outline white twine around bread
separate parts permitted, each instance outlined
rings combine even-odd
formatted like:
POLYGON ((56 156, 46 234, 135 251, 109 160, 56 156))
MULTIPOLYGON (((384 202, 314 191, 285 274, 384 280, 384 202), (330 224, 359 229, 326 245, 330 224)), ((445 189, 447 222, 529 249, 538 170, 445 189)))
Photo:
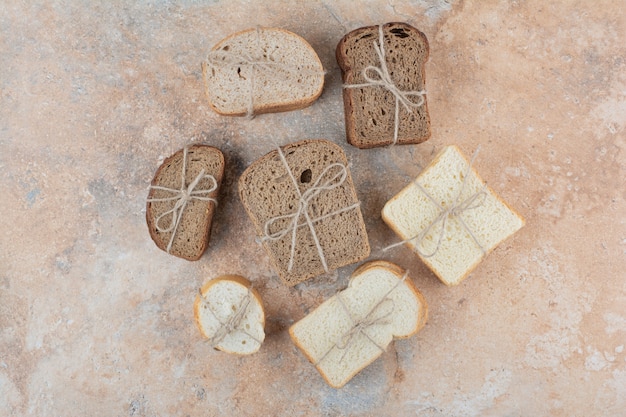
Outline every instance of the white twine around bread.
POLYGON ((269 74, 278 69, 293 73, 318 75, 316 74, 325 74, 317 69, 290 65, 283 62, 278 62, 273 60, 272 55, 276 49, 264 54, 261 45, 260 27, 256 26, 256 41, 257 47, 260 51, 260 55, 252 55, 245 53, 235 53, 228 50, 222 49, 215 50, 210 52, 207 58, 206 64, 213 68, 219 68, 223 65, 231 67, 249 66, 251 68, 250 83, 250 93, 247 104, 246 117, 250 118, 254 118, 254 96, 257 70, 263 70, 269 74))
POLYGON ((338 293, 334 296, 339 302, 352 324, 349 330, 345 332, 337 338, 334 344, 316 361, 315 365, 319 365, 335 348, 344 352, 340 355, 339 362, 343 361, 350 348, 355 342, 358 335, 363 334, 367 340, 384 353, 386 349, 378 344, 365 330, 376 326, 392 324, 390 319, 395 310, 395 301, 387 297, 400 285, 405 282, 409 272, 407 270, 402 277, 392 288, 388 290, 382 298, 375 304, 370 309, 363 317, 357 319, 341 297, 341 293, 338 293), (390 309, 384 306, 391 306, 390 309))
POLYGON ((387 67, 385 54, 383 25, 379 25, 379 42, 373 41, 374 49, 379 58, 380 68, 372 65, 363 68, 362 75, 366 82, 357 84, 344 84, 343 88, 353 89, 358 88, 382 86, 394 95, 395 99, 394 132, 392 145, 397 144, 398 140, 400 120, 399 117, 400 104, 411 114, 413 109, 422 106, 425 102, 426 90, 414 91, 403 91, 394 83, 387 67), (413 97, 418 97, 418 101, 411 101, 413 97), (374 73, 375 77, 369 74, 374 73))
POLYGON ((251 334, 246 330, 241 328, 242 321, 245 317, 252 300, 252 286, 248 286, 246 295, 241 300, 239 304, 226 320, 222 321, 211 307, 209 300, 207 300, 203 294, 201 288, 199 291, 202 302, 202 306, 208 310, 220 325, 214 335, 209 338, 210 345, 215 348, 217 346, 230 334, 236 331, 243 333, 261 345, 261 341, 251 334))
POLYGON ((187 205, 191 200, 195 200, 211 202, 217 206, 217 200, 204 195, 208 195, 217 190, 218 186, 217 181, 214 176, 205 173, 204 168, 200 172, 190 184, 186 186, 186 177, 188 148, 186 145, 183 150, 183 159, 180 189, 172 188, 155 185, 151 185, 149 189, 163 191, 174 194, 172 196, 160 198, 148 198, 147 202, 151 203, 158 202, 175 202, 172 208, 159 215, 155 221, 156 230, 162 233, 172 232, 165 252, 170 253, 174 239, 182 218, 183 213, 187 205), (195 189, 203 179, 207 179, 213 184, 207 189, 195 189), (165 217, 171 215, 170 223, 167 227, 161 226, 161 222, 165 217))
POLYGON ((261 238, 261 242, 268 241, 277 241, 291 233, 290 255, 287 270, 291 273, 295 256, 298 228, 308 226, 312 238, 315 244, 321 262, 325 272, 329 272, 327 262, 319 239, 315 229, 314 224, 330 217, 355 209, 360 206, 360 202, 348 206, 317 217, 312 218, 309 212, 309 205, 323 192, 332 190, 341 186, 346 180, 348 176, 347 167, 340 163, 333 163, 327 166, 309 188, 305 191, 301 192, 297 181, 292 172, 280 147, 278 147, 278 154, 292 182, 298 198, 298 209, 293 213, 272 217, 266 221, 263 228, 264 234, 261 238), (272 227, 277 221, 288 220, 287 226, 275 232, 271 232, 272 227), (334 169, 338 169, 336 173, 330 173, 334 169), (300 222, 302 217, 304 221, 300 222))
POLYGON ((428 193, 424 187, 417 182, 417 179, 412 182, 439 210, 439 214, 430 222, 426 228, 416 235, 410 238, 383 248, 383 252, 409 242, 415 242, 415 249, 423 258, 429 258, 435 255, 439 251, 446 233, 446 227, 448 219, 452 218, 458 221, 463 227, 481 251, 484 257, 487 251, 480 242, 478 238, 465 222, 461 216, 464 212, 475 209, 483 205, 487 194, 487 186, 485 182, 482 187, 463 200, 460 200, 467 183, 469 177, 471 173, 471 169, 480 147, 478 147, 474 153, 466 169, 462 184, 457 195, 449 206, 445 207, 428 193), (437 224, 441 224, 438 238, 434 249, 429 253, 423 252, 420 247, 426 238, 437 224))

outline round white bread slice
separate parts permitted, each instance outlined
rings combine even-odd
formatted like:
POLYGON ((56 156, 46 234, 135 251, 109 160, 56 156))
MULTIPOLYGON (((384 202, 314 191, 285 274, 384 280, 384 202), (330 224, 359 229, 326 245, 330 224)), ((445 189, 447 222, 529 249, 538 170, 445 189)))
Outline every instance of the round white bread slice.
POLYGON ((315 310, 292 326, 289 331, 293 341, 316 367, 328 384, 336 389, 346 384, 350 379, 380 356, 394 338, 407 338, 415 334, 424 326, 427 319, 427 303, 403 269, 396 265, 385 261, 373 261, 363 265, 353 273, 348 287, 319 306, 315 310))
POLYGON ((226 275, 211 280, 202 287, 194 303, 194 317, 201 334, 209 340, 215 349, 229 353, 245 355, 254 353, 258 351, 265 337, 264 329, 265 321, 265 315, 261 298, 257 291, 251 287, 251 283, 245 278, 235 275, 226 275))
POLYGON ((203 76, 209 103, 213 110, 222 115, 233 116, 251 116, 256 114, 294 110, 306 107, 314 102, 322 93, 324 82, 324 70, 317 54, 307 41, 298 35, 286 30, 277 28, 256 28, 238 32, 227 37, 214 46, 202 66, 203 76))

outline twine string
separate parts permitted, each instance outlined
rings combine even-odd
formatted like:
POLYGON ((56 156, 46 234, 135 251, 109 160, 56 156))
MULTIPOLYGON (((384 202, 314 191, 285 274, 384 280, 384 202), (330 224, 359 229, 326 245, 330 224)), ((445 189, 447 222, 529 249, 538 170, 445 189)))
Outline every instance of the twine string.
POLYGON ((355 209, 360 206, 360 202, 344 207, 321 216, 312 218, 309 209, 312 202, 316 200, 321 193, 332 190, 341 186, 347 178, 348 174, 346 166, 340 163, 334 163, 327 166, 309 189, 302 193, 294 176, 280 147, 278 147, 278 153, 292 182, 298 198, 297 208, 295 212, 269 218, 264 225, 264 236, 259 240, 264 241, 277 241, 291 233, 290 256, 287 271, 291 272, 295 257, 297 238, 297 230, 303 226, 308 226, 325 273, 329 272, 323 249, 315 229, 314 224, 330 217, 355 209), (281 220, 288 220, 287 226, 274 232, 271 231, 274 225, 281 220), (332 173, 333 169, 337 172, 332 173))
POLYGON ((386 63, 384 44, 384 35, 382 25, 379 25, 379 42, 373 41, 374 49, 379 59, 380 67, 371 65, 364 68, 362 72, 362 76, 366 81, 365 83, 344 85, 344 87, 349 89, 378 86, 382 86, 394 95, 395 99, 394 122, 394 134, 392 146, 396 144, 398 140, 400 119, 399 116, 400 104, 404 107, 407 112, 412 113, 413 109, 424 105, 426 92, 425 90, 415 91, 403 91, 394 83, 392 79, 386 63), (412 101, 415 97, 418 101, 412 101))
POLYGON ((188 149, 186 146, 183 151, 183 163, 181 175, 181 185, 179 189, 172 188, 155 185, 150 185, 150 189, 168 192, 174 195, 162 198, 149 198, 147 201, 151 203, 158 202, 168 202, 175 201, 173 207, 158 216, 155 221, 156 230, 162 233, 171 233, 166 252, 170 253, 174 239, 182 218, 183 213, 188 203, 193 200, 212 202, 217 206, 217 200, 211 197, 205 196, 217 190, 218 185, 216 179, 212 175, 208 174, 202 169, 192 182, 186 188, 185 183, 187 164, 188 149), (204 178, 211 182, 211 186, 207 189, 195 189, 204 178), (161 221, 166 217, 171 215, 171 219, 168 226, 161 225, 161 221))
POLYGON ((463 219, 462 214, 467 211, 475 209, 483 205, 487 195, 487 185, 486 183, 479 189, 463 200, 459 200, 465 189, 474 161, 477 156, 479 150, 479 146, 474 153, 466 169, 462 184, 458 193, 449 207, 446 208, 439 202, 430 195, 424 187, 415 180, 412 184, 416 186, 439 210, 439 214, 430 222, 426 228, 416 235, 408 239, 393 244, 383 248, 383 252, 413 241, 416 243, 415 249, 422 257, 427 258, 434 256, 439 251, 446 233, 446 227, 447 223, 450 218, 456 219, 466 231, 481 251, 484 257, 486 254, 486 250, 472 230, 463 219), (423 252, 420 248, 425 239, 435 227, 440 224, 441 225, 436 244, 434 249, 429 253, 423 252))

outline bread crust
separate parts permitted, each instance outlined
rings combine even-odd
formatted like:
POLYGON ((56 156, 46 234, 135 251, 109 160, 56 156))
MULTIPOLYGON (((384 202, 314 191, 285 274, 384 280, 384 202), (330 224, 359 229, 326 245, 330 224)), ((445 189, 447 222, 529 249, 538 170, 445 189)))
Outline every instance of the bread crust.
MULTIPOLYGON (((428 257, 424 257, 414 251, 408 242, 404 244, 419 257, 438 278, 442 282, 449 287, 456 286, 466 279, 475 269, 481 263, 481 259, 476 260, 466 271, 464 275, 456 282, 447 282, 435 267, 428 257)), ((441 149, 433 159, 422 171, 423 173, 438 163, 443 156, 446 148, 450 147, 454 148, 465 161, 469 165, 469 161, 456 145, 450 145, 441 149)), ((523 227, 525 224, 525 219, 495 192, 491 187, 487 186, 487 191, 494 196, 516 216, 520 219, 523 227)), ((392 229, 397 236, 403 236, 403 233, 396 226, 391 219, 388 218, 385 213, 385 206, 381 211, 381 216, 385 224, 392 229)), ((484 184, 484 181, 472 165, 471 168, 472 173, 478 177, 484 184)), ((402 191, 388 201, 385 205, 395 201, 400 197, 402 191)), ((485 253, 485 257, 494 250, 496 245, 485 253)), ((414 182, 420 177, 421 174, 413 180, 414 182)), ((407 240, 410 236, 402 238, 407 240)))
MULTIPOLYGON (((303 99, 285 103, 254 105, 254 115, 269 113, 292 111, 308 107, 320 97, 323 91, 324 83, 324 76, 322 76, 319 87, 313 95, 303 99)), ((205 91, 208 103, 212 110, 221 115, 226 116, 233 116, 237 117, 248 116, 247 111, 239 112, 234 112, 222 111, 213 103, 209 91, 208 68, 207 62, 203 61, 201 65, 205 91)), ((319 65, 320 72, 323 73, 323 66, 317 54, 310 44, 302 37, 290 31, 280 28, 269 28, 263 27, 262 30, 267 31, 269 30, 279 32, 297 39, 308 49, 312 52, 316 59, 316 64, 319 65)), ((257 29, 247 29, 231 34, 217 43, 210 51, 215 51, 221 48, 224 44, 240 35, 255 31, 257 29)))
MULTIPOLYGON (((238 190, 240 199, 249 217, 254 224, 257 235, 262 235, 264 224, 258 221, 257 215, 253 209, 248 203, 244 193, 249 176, 254 174, 258 167, 265 165, 267 161, 275 159, 278 154, 278 150, 273 150, 255 161, 243 172, 238 182, 238 190)), ((264 245, 273 268, 278 274, 284 283, 289 286, 293 286, 310 278, 320 275, 320 273, 312 273, 304 275, 298 278, 288 279, 288 274, 284 269, 276 255, 264 245)), ((341 159, 340 163, 348 167, 348 161, 342 149, 334 143, 324 139, 308 139, 280 146, 284 153, 288 154, 291 149, 302 147, 317 142, 322 142, 327 146, 337 148, 337 154, 341 159)), ((363 243, 365 248, 362 253, 357 254, 347 263, 338 266, 334 266, 329 263, 329 271, 345 265, 361 261, 369 256, 370 248, 364 222, 362 221, 358 224, 360 235, 365 237, 363 243)), ((355 187, 348 187, 351 200, 355 202, 359 201, 356 192, 355 187)))
MULTIPOLYGON (((337 389, 342 387, 356 375, 372 363, 377 360, 380 356, 373 357, 367 364, 350 374, 345 380, 344 384, 334 384, 322 368, 315 364, 315 360, 302 344, 294 333, 294 324, 289 329, 289 334, 292 341, 305 356, 309 362, 315 365, 317 370, 329 386, 337 389)), ((409 335, 403 336, 393 336, 393 340, 410 338, 425 326, 428 316, 428 306, 424 297, 413 283, 409 276, 404 282, 419 301, 420 307, 418 319, 415 329, 409 335)), ((397 265, 387 261, 381 260, 374 260, 366 263, 358 267, 351 275, 349 284, 360 275, 371 269, 384 269, 394 274, 400 280, 407 271, 397 265)))
MULTIPOLYGON (((360 149, 369 149, 393 144, 393 139, 385 139, 373 142, 365 142, 358 139, 357 129, 358 127, 352 114, 355 110, 354 104, 353 106, 355 90, 347 88, 343 88, 343 95, 346 136, 348 143, 360 149)), ((354 84, 355 72, 360 73, 364 68, 355 69, 350 65, 350 61, 344 51, 345 44, 351 39, 366 33, 375 33, 377 37, 379 25, 362 27, 354 30, 345 35, 340 41, 337 46, 335 52, 336 59, 342 74, 342 79, 344 84, 354 84)), ((384 33, 387 34, 393 28, 401 28, 411 32, 424 43, 426 50, 423 61, 420 66, 421 72, 421 79, 425 82, 426 78, 425 69, 425 63, 428 59, 429 55, 429 44, 425 34, 413 27, 403 22, 390 22, 382 25, 384 33)), ((431 136, 430 123, 430 119, 428 119, 428 132, 425 137, 405 138, 399 137, 397 144, 417 144, 425 141, 431 136)), ((428 114, 428 103, 425 98, 423 106, 425 113, 428 114)), ((389 61, 386 65, 390 66, 389 61)))
MULTIPOLYGON (((226 281, 238 284, 246 288, 251 290, 251 293, 261 309, 262 313, 262 325, 265 329, 265 308, 261 297, 257 290, 252 285, 250 281, 239 275, 222 275, 207 282, 201 287, 195 299, 193 309, 194 317, 194 321, 201 334, 205 338, 210 339, 210 337, 204 333, 200 320, 200 310, 203 302, 202 297, 208 294, 211 287, 217 283, 226 281)), ((222 352, 242 355, 242 354, 217 347, 215 349, 223 351, 222 352)))
MULTIPOLYGON (((207 248, 209 243, 213 216, 216 208, 214 204, 208 204, 207 210, 204 223, 206 227, 203 227, 203 233, 201 243, 201 248, 195 256, 187 256, 169 251, 173 255, 191 261, 199 260, 207 248)), ((215 177, 217 184, 217 189, 207 196, 215 199, 218 197, 221 184, 224 175, 225 163, 223 153, 218 149, 209 145, 199 144, 189 145, 188 150, 203 149, 213 152, 219 159, 219 163, 220 169, 215 173, 209 173, 215 177)), ((158 234, 155 223, 157 218, 153 215, 152 204, 147 201, 146 208, 146 220, 151 238, 160 249, 167 252, 168 241, 158 234)), ((157 185, 158 180, 166 167, 171 162, 180 154, 184 152, 182 148, 164 160, 157 170, 151 183, 151 187, 157 185)), ((155 190, 151 190, 148 195, 148 199, 152 198, 155 190)))

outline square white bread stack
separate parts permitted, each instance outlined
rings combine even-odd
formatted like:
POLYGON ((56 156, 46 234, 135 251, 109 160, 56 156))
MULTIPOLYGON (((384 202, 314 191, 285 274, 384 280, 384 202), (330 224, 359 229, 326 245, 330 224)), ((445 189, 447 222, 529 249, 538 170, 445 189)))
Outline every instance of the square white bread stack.
POLYGON ((251 283, 246 279, 237 275, 224 275, 208 282, 201 289, 194 303, 194 315, 196 323, 202 335, 207 338, 215 349, 230 353, 244 355, 254 353, 258 351, 265 338, 264 328, 265 322, 265 315, 261 298, 257 291, 251 287, 251 283))
POLYGON ((442 282, 449 286, 458 285, 480 263, 483 258, 499 244, 520 229, 525 223, 523 218, 486 185, 456 146, 448 146, 443 149, 415 180, 386 203, 382 211, 383 220, 422 260, 437 276, 442 282))
POLYGON ((427 317, 427 304, 421 293, 416 289, 404 270, 396 265, 385 261, 373 261, 363 265, 353 273, 348 287, 323 303, 312 312, 292 326, 289 331, 293 341, 316 367, 330 386, 339 388, 346 384, 352 377, 379 357, 394 338, 407 338, 418 332, 425 324, 427 317))

